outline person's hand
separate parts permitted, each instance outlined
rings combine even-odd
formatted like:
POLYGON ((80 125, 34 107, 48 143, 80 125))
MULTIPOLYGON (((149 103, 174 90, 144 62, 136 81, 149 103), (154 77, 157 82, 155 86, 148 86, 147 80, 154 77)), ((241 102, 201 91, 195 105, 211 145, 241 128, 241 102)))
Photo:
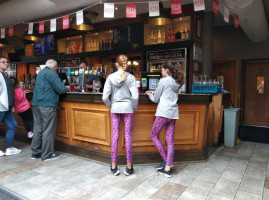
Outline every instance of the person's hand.
POLYGON ((155 93, 152 91, 146 91, 145 94, 149 95, 153 95, 155 93))
POLYGON ((120 80, 120 82, 123 82, 126 78, 126 73, 124 71, 121 75, 120 80))
POLYGON ((68 86, 65 86, 66 88, 70 90, 70 85, 66 85, 68 86))

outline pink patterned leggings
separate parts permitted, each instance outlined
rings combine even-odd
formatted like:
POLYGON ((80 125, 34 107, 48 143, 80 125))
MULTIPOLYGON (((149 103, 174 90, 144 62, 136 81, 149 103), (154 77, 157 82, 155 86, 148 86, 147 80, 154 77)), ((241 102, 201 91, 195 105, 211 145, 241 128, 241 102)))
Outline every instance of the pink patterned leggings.
POLYGON ((152 128, 151 135, 152 140, 159 152, 163 160, 164 160, 167 162, 167 166, 172 166, 172 164, 174 153, 174 135, 175 125, 176 119, 172 119, 161 117, 156 117, 152 128), (164 127, 165 125, 166 132, 165 139, 166 137, 167 147, 167 154, 164 147, 159 138, 159 135, 160 133, 164 127))
POLYGON ((111 154, 111 160, 112 162, 116 162, 117 161, 117 157, 118 143, 120 132, 120 121, 122 115, 124 122, 124 130, 126 146, 126 150, 127 162, 132 162, 132 137, 133 117, 133 113, 111 113, 112 131, 112 135, 111 154))

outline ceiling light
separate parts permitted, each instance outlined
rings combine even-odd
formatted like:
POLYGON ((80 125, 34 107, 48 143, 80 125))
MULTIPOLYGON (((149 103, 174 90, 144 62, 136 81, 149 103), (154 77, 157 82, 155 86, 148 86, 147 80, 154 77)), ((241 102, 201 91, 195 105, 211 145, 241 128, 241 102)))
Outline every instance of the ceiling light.
POLYGON ((148 23, 154 25, 164 25, 171 24, 172 22, 170 13, 166 10, 164 8, 162 3, 160 1, 159 5, 160 11, 160 15, 155 17, 151 17, 148 19, 148 23))
POLYGON ((8 46, 8 43, 6 39, 0 39, 0 47, 4 47, 8 46))
POLYGON ((39 41, 43 39, 39 36, 38 30, 38 26, 35 25, 33 28, 33 30, 32 34, 28 34, 28 30, 27 29, 24 33, 24 37, 22 37, 26 40, 35 41, 39 41))
POLYGON ((84 19, 83 24, 77 25, 76 22, 76 18, 74 17, 71 22, 71 28, 78 30, 85 31, 89 31, 94 29, 93 25, 92 27, 91 19, 96 18, 98 15, 98 13, 90 11, 85 11, 83 15, 84 19))

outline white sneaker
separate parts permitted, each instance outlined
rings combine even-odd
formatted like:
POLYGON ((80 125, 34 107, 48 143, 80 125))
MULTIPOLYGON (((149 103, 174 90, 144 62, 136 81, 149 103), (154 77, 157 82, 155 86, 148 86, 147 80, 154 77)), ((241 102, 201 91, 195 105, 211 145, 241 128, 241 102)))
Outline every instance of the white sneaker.
POLYGON ((6 156, 11 155, 12 155, 21 153, 21 149, 18 149, 14 147, 14 148, 10 150, 11 149, 6 149, 6 151, 5 155, 8 155, 6 156))
POLYGON ((5 153, 4 152, 0 150, 0 157, 5 155, 5 153))
POLYGON ((28 136, 26 137, 31 138, 33 137, 33 132, 31 131, 29 133, 28 131, 28 136))

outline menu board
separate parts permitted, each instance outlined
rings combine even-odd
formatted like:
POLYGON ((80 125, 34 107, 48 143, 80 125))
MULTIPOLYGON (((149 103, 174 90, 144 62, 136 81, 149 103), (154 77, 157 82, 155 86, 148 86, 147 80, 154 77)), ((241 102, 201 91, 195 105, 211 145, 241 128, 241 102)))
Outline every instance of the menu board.
POLYGON ((135 49, 142 48, 143 42, 143 28, 144 28, 143 24, 130 24, 132 25, 117 27, 115 27, 113 31, 113 39, 114 45, 113 49, 119 50, 130 49, 135 49))

